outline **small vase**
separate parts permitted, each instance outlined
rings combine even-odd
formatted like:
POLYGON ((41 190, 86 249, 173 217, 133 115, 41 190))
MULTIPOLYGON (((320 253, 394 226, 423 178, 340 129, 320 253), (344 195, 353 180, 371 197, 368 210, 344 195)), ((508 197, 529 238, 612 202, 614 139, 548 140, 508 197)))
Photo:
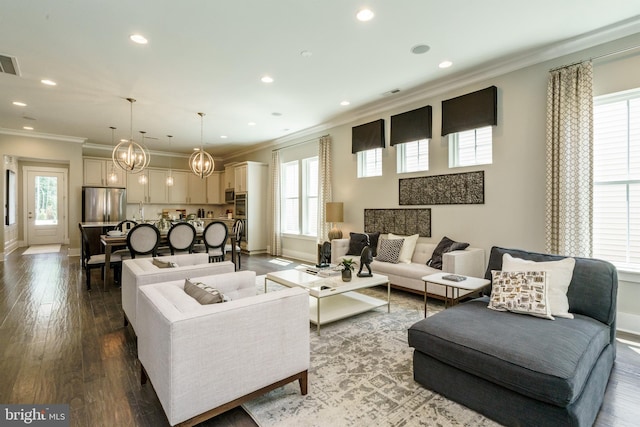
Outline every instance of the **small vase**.
POLYGON ((352 275, 352 273, 350 269, 346 269, 342 270, 342 281, 347 282, 351 281, 352 275))

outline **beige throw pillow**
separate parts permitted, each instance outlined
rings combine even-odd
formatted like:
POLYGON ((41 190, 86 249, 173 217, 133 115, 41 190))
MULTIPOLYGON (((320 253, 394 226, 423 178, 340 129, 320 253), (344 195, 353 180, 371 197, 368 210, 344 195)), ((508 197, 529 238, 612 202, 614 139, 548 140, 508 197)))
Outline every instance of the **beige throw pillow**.
POLYGON ((502 271, 544 271, 548 274, 546 278, 548 285, 549 302, 551 309, 551 314, 554 316, 572 319, 575 317, 569 311, 569 305, 567 295, 568 289, 572 278, 575 262, 575 258, 566 258, 556 261, 537 262, 513 257, 506 252, 503 257, 502 271))
POLYGON ((404 240, 398 261, 400 263, 411 263, 413 255, 419 234, 415 234, 410 236, 395 235, 389 232, 388 237, 389 240, 400 239, 404 239, 404 240))
POLYGON ((201 305, 209 304, 213 304, 220 303, 225 301, 225 297, 222 293, 215 289, 203 283, 199 282, 191 282, 188 278, 185 281, 184 291, 189 295, 198 301, 201 305))
POLYGON ((167 261, 163 261, 156 258, 153 258, 152 263, 159 268, 173 268, 177 267, 177 264, 173 262, 167 261))

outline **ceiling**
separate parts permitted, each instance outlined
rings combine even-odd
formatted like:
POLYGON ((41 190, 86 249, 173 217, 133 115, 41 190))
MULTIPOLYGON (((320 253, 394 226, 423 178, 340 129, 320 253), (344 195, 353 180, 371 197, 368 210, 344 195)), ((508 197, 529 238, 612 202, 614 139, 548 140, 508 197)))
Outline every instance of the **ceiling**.
POLYGON ((495 0, 401 1, 367 0, 245 0, 227 1, 185 0, 90 1, 76 0, 3 0, 0 6, 0 54, 16 58, 20 76, 0 74, 0 131, 21 131, 25 125, 35 128, 30 132, 86 138, 86 143, 112 145, 110 125, 116 127, 117 140, 145 130, 149 149, 188 153, 201 142, 201 122, 197 112, 204 112, 203 130, 205 149, 217 157, 304 131, 365 109, 434 82, 477 70, 495 62, 638 17, 640 6, 637 0, 495 0), (376 14, 372 20, 360 23, 354 15, 366 6, 376 14), (146 36, 148 44, 139 46, 128 39, 134 32, 146 36), (414 54, 410 50, 421 43, 430 47, 426 53, 414 54), (454 62, 449 69, 437 67, 444 59, 454 62), (52 79, 57 86, 42 85, 41 79, 52 79), (128 97, 135 98, 132 121, 128 97), (260 81, 265 74, 275 79, 271 84, 260 81), (24 108, 13 105, 14 100, 28 104, 24 108))

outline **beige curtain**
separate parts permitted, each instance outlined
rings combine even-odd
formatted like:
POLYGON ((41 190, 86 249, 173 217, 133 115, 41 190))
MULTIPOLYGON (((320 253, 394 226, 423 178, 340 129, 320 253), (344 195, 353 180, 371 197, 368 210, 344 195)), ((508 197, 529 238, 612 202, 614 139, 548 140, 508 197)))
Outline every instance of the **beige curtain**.
POLYGON ((331 180, 332 176, 331 151, 331 138, 328 134, 319 139, 319 163, 318 167, 319 173, 319 187, 318 214, 318 231, 317 242, 321 243, 328 240, 328 233, 330 230, 330 225, 326 222, 325 213, 325 203, 332 201, 332 195, 331 180))
POLYGON ((593 117, 592 62, 589 61, 551 71, 548 82, 547 105, 546 170, 546 244, 548 252, 570 256, 592 257, 593 153, 593 117))
POLYGON ((281 224, 281 203, 280 196, 281 192, 280 188, 281 172, 280 155, 278 151, 272 151, 271 168, 271 178, 272 200, 272 221, 273 219, 270 249, 271 255, 278 256, 282 256, 281 224))

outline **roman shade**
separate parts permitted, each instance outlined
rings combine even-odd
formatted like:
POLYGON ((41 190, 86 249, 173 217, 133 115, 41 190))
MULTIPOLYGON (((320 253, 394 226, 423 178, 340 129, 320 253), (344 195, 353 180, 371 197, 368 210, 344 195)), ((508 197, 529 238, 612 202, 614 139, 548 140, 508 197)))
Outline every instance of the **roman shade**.
POLYGON ((385 142, 384 119, 379 119, 379 120, 353 127, 352 130, 352 153, 356 153, 362 151, 385 147, 385 142))
POLYGON ((391 116, 391 127, 390 146, 398 144, 432 138, 432 107, 428 105, 423 107, 396 115, 391 116))
POLYGON ((497 86, 493 86, 458 97, 442 101, 442 136, 452 133, 489 126, 497 125, 497 86))

